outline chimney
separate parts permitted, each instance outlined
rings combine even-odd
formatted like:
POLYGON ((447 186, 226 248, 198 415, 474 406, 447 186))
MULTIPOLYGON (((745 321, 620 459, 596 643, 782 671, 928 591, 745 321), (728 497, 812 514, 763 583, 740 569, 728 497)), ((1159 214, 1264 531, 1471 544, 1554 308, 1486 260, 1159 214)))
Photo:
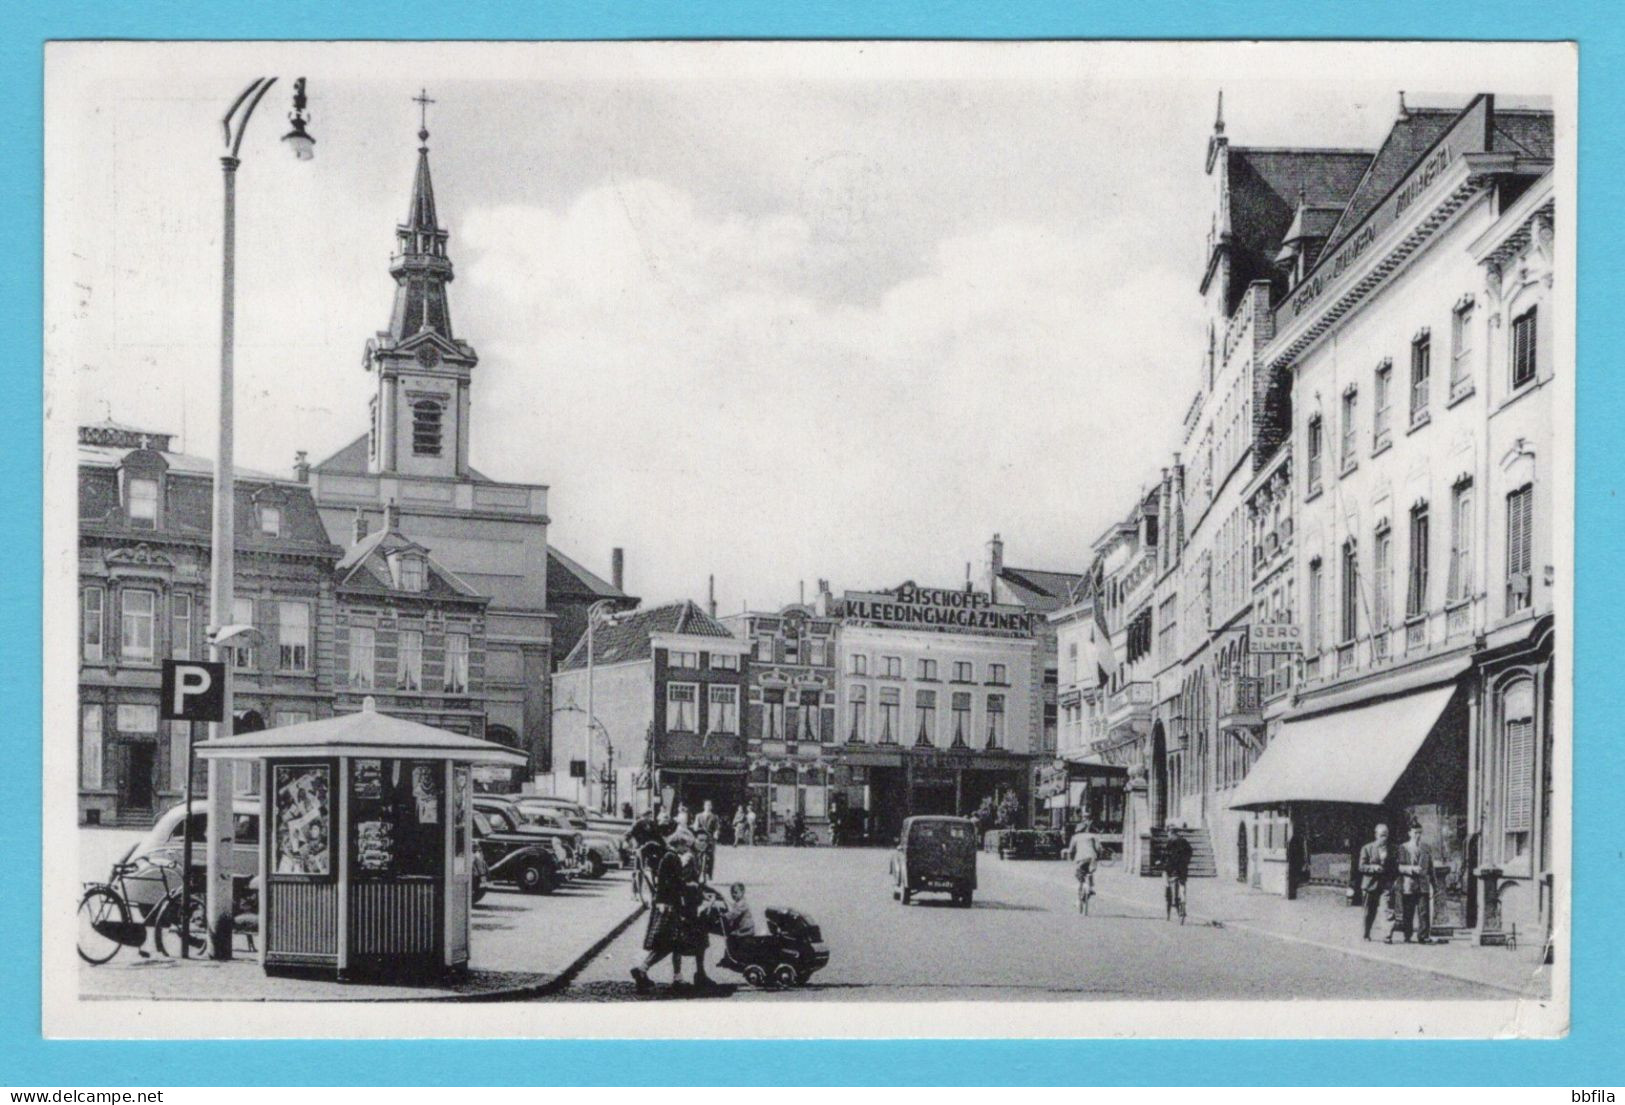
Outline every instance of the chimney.
POLYGON ((620 547, 614 547, 612 551, 611 566, 611 584, 618 591, 624 591, 624 550, 620 547))
POLYGON ((715 591, 715 579, 714 574, 708 576, 708 594, 707 611, 710 616, 714 618, 717 614, 717 605, 715 591))
POLYGON ((360 508, 356 508, 354 515, 353 529, 354 541, 358 543, 365 539, 368 534, 368 523, 365 515, 360 508))
POLYGON ((996 579, 1002 572, 1004 565, 1004 546, 1001 536, 996 533, 988 544, 989 556, 989 571, 991 579, 996 579))
POLYGON ((803 580, 798 581, 798 604, 805 605, 805 581, 803 580))
POLYGON ((293 470, 296 481, 303 484, 309 482, 310 468, 307 451, 299 450, 296 454, 293 470))

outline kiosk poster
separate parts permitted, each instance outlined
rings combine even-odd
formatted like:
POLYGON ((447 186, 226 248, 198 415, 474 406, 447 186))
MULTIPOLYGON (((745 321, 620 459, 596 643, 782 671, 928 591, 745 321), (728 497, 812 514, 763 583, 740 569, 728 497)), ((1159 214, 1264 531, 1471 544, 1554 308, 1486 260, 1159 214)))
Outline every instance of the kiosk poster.
POLYGON ((330 797, 330 771, 326 765, 277 765, 275 773, 274 793, 276 808, 274 871, 278 874, 325 876, 331 871, 330 797))
POLYGON ((353 766, 353 793, 355 798, 363 800, 376 800, 383 797, 382 761, 378 759, 357 759, 353 766))
POLYGON ((413 795, 416 803, 419 825, 438 825, 439 788, 434 764, 418 764, 413 767, 413 795))
POLYGON ((357 822, 356 845, 356 862, 360 871, 376 873, 391 871, 394 860, 393 825, 383 819, 357 822))

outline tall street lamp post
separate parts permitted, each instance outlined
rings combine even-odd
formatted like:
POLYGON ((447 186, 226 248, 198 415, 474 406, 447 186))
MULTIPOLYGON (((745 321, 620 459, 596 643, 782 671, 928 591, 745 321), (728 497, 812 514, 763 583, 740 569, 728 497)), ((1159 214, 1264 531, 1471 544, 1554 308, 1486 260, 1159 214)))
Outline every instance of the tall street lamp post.
MULTIPOLYGON (((249 119, 277 78, 257 78, 237 98, 221 121, 227 153, 221 157, 224 187, 221 340, 217 450, 213 489, 213 521, 211 549, 210 652, 212 661, 224 663, 231 648, 227 640, 242 629, 233 625, 235 497, 233 451, 234 294, 235 268, 235 182, 239 151, 249 119)), ((230 762, 210 759, 207 778, 206 910, 214 959, 231 958, 233 910, 233 793, 230 762)), ((306 132, 305 79, 295 80, 290 130, 282 139, 299 160, 309 160, 314 154, 314 140, 306 132)), ((210 724, 210 739, 231 736, 233 726, 231 665, 227 662, 222 722, 210 724)))
POLYGON ((595 661, 594 634, 597 623, 606 617, 613 604, 613 600, 603 599, 592 604, 587 611, 587 705, 588 724, 584 744, 584 784, 586 791, 584 806, 592 807, 592 722, 597 718, 594 709, 594 665, 595 661))

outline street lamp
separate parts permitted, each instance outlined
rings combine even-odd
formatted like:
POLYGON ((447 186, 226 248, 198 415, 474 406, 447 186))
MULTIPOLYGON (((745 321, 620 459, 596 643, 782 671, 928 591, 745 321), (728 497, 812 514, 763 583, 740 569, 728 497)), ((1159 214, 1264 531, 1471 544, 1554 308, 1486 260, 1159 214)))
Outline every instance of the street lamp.
MULTIPOLYGON (((234 602, 234 540, 233 395, 235 243, 235 180, 240 148, 249 119, 277 78, 261 78, 249 84, 231 105, 221 122, 227 153, 221 157, 223 176, 222 294, 218 432, 213 491, 213 522, 211 548, 210 658, 220 663, 230 648, 234 602)), ((228 761, 211 759, 208 764, 206 871, 206 910, 214 959, 231 959, 234 830, 233 795, 228 761)), ((283 138, 298 160, 309 160, 314 154, 314 140, 304 131, 307 120, 304 78, 297 78, 290 121, 293 129, 283 138)), ((232 681, 230 664, 226 665, 222 722, 209 724, 211 740, 232 735, 232 681)))
MULTIPOLYGON (((591 806, 592 760, 591 722, 597 717, 594 711, 594 633, 597 623, 602 619, 608 619, 615 600, 601 599, 591 605, 587 612, 587 712, 589 721, 584 748, 584 785, 586 789, 586 805, 591 806)), ((609 758, 612 764, 612 747, 609 758)))

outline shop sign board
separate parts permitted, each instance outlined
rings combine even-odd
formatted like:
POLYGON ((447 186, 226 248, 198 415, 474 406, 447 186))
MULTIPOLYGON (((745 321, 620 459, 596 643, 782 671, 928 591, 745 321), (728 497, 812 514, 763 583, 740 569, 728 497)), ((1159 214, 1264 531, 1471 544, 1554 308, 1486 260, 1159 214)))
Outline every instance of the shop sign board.
POLYGON ((1256 655, 1299 655, 1302 651, 1302 626, 1286 622, 1255 623, 1249 629, 1249 651, 1256 655))
POLYGON ((840 613, 846 619, 880 626, 1012 637, 1032 637, 1034 630, 1033 615, 1021 606, 995 603, 987 592, 921 587, 910 581, 889 592, 846 592, 840 603, 840 613))
POLYGON ((1275 313, 1275 333, 1282 333, 1310 311, 1316 308, 1323 293, 1351 271, 1374 243, 1407 216, 1412 210, 1464 155, 1486 151, 1493 104, 1491 98, 1480 95, 1463 113, 1408 174, 1331 253, 1323 257, 1303 280, 1289 292, 1275 313))

